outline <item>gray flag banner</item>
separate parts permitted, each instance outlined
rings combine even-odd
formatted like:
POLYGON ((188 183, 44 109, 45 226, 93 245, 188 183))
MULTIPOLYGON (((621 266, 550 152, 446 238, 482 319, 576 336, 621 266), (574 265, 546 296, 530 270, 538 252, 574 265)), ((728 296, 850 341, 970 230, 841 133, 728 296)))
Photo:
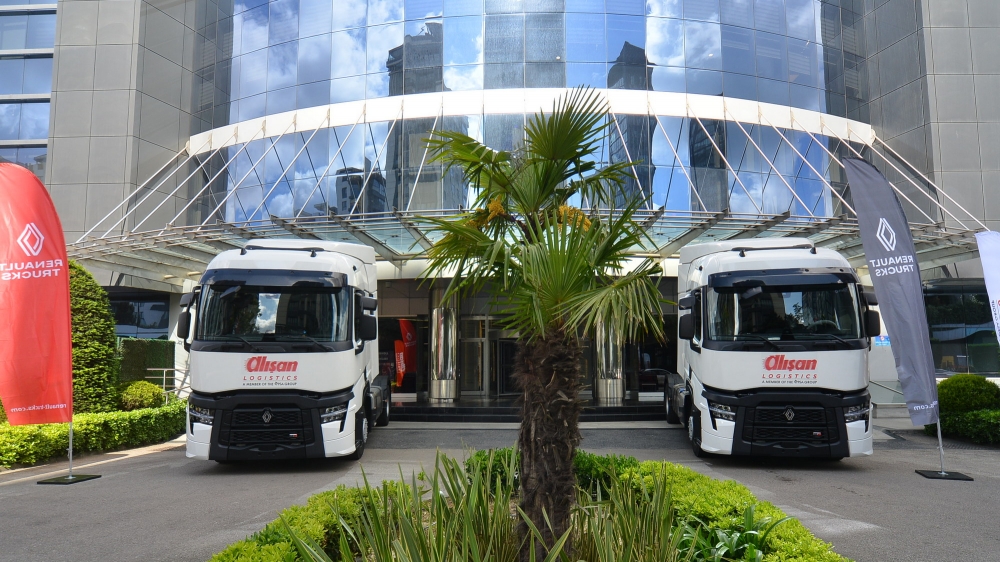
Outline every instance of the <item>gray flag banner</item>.
POLYGON ((884 322, 891 338, 891 347, 897 371, 912 423, 916 425, 934 424, 938 419, 938 402, 934 362, 930 346, 930 341, 918 264, 913 241, 905 214, 889 183, 877 169, 863 160, 855 159, 843 159, 858 219, 860 233, 871 278, 884 322))

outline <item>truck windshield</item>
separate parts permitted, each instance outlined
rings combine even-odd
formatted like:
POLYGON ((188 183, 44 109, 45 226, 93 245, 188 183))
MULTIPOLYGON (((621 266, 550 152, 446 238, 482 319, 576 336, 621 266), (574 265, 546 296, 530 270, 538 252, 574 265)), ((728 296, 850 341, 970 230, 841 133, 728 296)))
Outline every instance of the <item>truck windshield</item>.
POLYGON ((708 292, 707 311, 708 338, 717 341, 804 339, 860 339, 859 320, 856 291, 854 284, 839 283, 826 285, 731 287, 715 287, 708 292))
POLYGON ((201 303, 197 339, 205 341, 241 340, 246 341, 293 341, 340 342, 347 341, 350 335, 349 290, 340 288, 312 287, 275 287, 213 284, 205 287, 201 303))

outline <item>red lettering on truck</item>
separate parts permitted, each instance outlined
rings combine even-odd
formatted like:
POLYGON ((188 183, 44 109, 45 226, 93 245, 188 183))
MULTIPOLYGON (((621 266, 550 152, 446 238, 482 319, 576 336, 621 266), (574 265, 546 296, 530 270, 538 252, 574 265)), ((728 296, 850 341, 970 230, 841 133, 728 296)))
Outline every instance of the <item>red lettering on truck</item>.
POLYGON ((293 372, 297 371, 298 361, 270 361, 267 356, 254 356, 247 360, 245 365, 246 371, 251 373, 272 372, 293 372))
POLYGON ((817 369, 818 360, 814 359, 789 359, 782 355, 770 355, 764 361, 764 369, 770 371, 813 371, 817 369))

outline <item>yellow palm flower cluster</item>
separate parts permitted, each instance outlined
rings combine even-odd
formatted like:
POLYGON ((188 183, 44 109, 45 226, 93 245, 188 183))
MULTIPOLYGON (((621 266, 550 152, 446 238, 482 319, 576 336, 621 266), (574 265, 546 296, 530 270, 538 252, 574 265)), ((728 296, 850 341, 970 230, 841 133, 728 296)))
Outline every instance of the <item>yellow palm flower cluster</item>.
POLYGON ((567 205, 561 205, 558 209, 558 220, 560 224, 568 224, 575 227, 580 227, 586 232, 591 226, 591 221, 581 209, 567 205))

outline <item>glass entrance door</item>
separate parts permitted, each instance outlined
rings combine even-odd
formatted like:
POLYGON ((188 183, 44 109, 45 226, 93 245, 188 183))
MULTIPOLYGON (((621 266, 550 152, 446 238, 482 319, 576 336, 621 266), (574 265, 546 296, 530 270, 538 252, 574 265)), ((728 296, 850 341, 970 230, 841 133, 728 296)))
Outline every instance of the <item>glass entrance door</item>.
POLYGON ((465 396, 481 396, 487 393, 487 382, 489 378, 489 347, 487 338, 488 328, 488 318, 484 316, 467 316, 460 319, 459 364, 459 375, 461 394, 465 396))

